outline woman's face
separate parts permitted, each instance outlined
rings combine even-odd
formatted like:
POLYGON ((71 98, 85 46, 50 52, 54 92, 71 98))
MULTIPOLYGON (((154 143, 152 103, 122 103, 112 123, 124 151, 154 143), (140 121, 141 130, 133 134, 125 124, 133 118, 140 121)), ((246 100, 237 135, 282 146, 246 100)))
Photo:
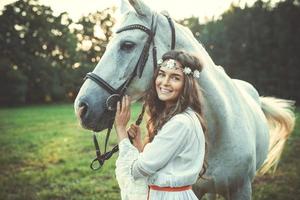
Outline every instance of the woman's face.
POLYGON ((160 100, 165 102, 166 106, 173 105, 171 104, 177 103, 176 102, 182 91, 184 86, 184 74, 182 70, 182 66, 178 61, 174 61, 176 62, 176 67, 170 68, 164 66, 160 67, 158 74, 155 81, 157 95, 160 100))

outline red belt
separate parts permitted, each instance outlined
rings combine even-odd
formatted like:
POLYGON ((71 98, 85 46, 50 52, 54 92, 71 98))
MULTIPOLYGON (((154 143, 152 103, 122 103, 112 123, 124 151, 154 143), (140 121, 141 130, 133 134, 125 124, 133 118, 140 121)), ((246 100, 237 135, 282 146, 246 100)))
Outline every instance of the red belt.
POLYGON ((154 185, 149 185, 148 196, 147 195, 147 200, 149 200, 149 197, 150 189, 153 190, 159 191, 174 192, 183 191, 192 189, 192 186, 191 185, 179 187, 162 187, 154 185))

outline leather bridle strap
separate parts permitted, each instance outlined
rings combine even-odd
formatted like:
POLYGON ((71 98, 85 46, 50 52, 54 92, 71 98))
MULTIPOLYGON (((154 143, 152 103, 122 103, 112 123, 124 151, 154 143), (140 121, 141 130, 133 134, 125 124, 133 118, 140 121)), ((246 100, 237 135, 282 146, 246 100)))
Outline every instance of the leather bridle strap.
POLYGON ((156 31, 157 24, 156 21, 157 17, 155 13, 153 16, 152 14, 151 29, 151 30, 144 26, 139 24, 135 24, 126 26, 116 31, 118 32, 115 33, 120 33, 124 31, 132 30, 137 29, 141 30, 149 35, 146 42, 139 57, 138 61, 136 65, 132 74, 127 82, 128 82, 127 85, 129 85, 132 79, 133 79, 137 74, 140 79, 143 73, 144 67, 147 61, 149 56, 149 52, 151 44, 153 44, 153 62, 156 61, 156 49, 154 41, 154 39, 156 31), (155 48, 155 52, 154 50, 155 48))
MULTIPOLYGON (((101 168, 106 160, 107 160, 115 153, 119 151, 119 149, 118 145, 115 145, 112 149, 111 151, 106 152, 106 148, 108 143, 108 141, 111 131, 112 127, 113 126, 109 127, 106 136, 105 143, 105 147, 104 154, 101 154, 101 152, 97 139, 96 134, 94 131, 93 138, 93 139, 96 151, 96 158, 93 159, 90 165, 90 167, 92 170, 96 170, 101 168), (98 165, 95 164, 98 162, 98 165)), ((145 105, 143 105, 142 110, 142 111, 139 116, 135 123, 138 127, 140 125, 143 119, 144 114, 145 110, 145 105)), ((133 138, 132 138, 128 135, 129 138, 131 143, 133 138)))
POLYGON ((89 79, 88 78, 92 80, 96 83, 101 87, 105 89, 105 90, 111 94, 116 94, 119 92, 112 87, 105 81, 102 78, 91 72, 89 72, 88 74, 87 72, 85 79, 89 79))
MULTIPOLYGON (((140 79, 141 78, 143 70, 148 58, 150 46, 152 42, 153 44, 153 48, 156 49, 155 45, 154 44, 154 39, 156 28, 156 16, 153 16, 151 24, 151 30, 144 26, 139 24, 135 24, 126 26, 116 31, 116 33, 120 33, 124 31, 132 30, 137 29, 141 30, 147 34, 148 34, 148 37, 146 42, 139 57, 138 61, 133 71, 130 75, 128 79, 117 89, 115 89, 111 86, 103 79, 94 73, 92 72, 87 73, 85 79, 91 79, 101 87, 111 94, 120 94, 121 97, 125 92, 128 86, 137 74, 138 75, 140 79)), ((156 54, 152 57, 156 60, 156 54)))
POLYGON ((167 19, 171 29, 171 50, 174 50, 175 49, 176 39, 175 29, 174 24, 170 16, 166 14, 163 15, 167 18, 167 19))

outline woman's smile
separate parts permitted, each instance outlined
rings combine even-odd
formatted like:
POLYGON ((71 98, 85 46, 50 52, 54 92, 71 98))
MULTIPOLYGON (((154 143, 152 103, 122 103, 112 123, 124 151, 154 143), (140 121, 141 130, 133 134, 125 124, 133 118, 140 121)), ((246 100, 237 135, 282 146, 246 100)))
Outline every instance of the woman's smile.
POLYGON ((165 88, 160 88, 160 92, 163 94, 168 94, 172 92, 172 90, 165 88))

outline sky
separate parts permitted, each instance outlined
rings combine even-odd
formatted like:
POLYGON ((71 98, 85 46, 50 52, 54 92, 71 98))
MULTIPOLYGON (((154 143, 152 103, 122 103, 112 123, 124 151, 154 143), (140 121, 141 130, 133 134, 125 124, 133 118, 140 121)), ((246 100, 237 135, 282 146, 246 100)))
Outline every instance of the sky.
MULTIPOLYGON (((167 10, 174 19, 181 19, 193 16, 198 17, 200 21, 205 21, 214 17, 216 18, 229 8, 231 3, 238 3, 242 6, 246 4, 251 5, 257 0, 144 0, 144 2, 156 11, 167 10)), ((65 11, 69 14, 70 17, 76 21, 78 19, 82 16, 92 12, 99 11, 114 5, 117 6, 120 0, 39 0, 40 3, 51 7, 55 14, 58 14, 65 11)), ((0 0, 0 10, 2 10, 4 5, 17 1, 15 0, 0 0)), ((273 0, 274 3, 280 0, 273 0)))

